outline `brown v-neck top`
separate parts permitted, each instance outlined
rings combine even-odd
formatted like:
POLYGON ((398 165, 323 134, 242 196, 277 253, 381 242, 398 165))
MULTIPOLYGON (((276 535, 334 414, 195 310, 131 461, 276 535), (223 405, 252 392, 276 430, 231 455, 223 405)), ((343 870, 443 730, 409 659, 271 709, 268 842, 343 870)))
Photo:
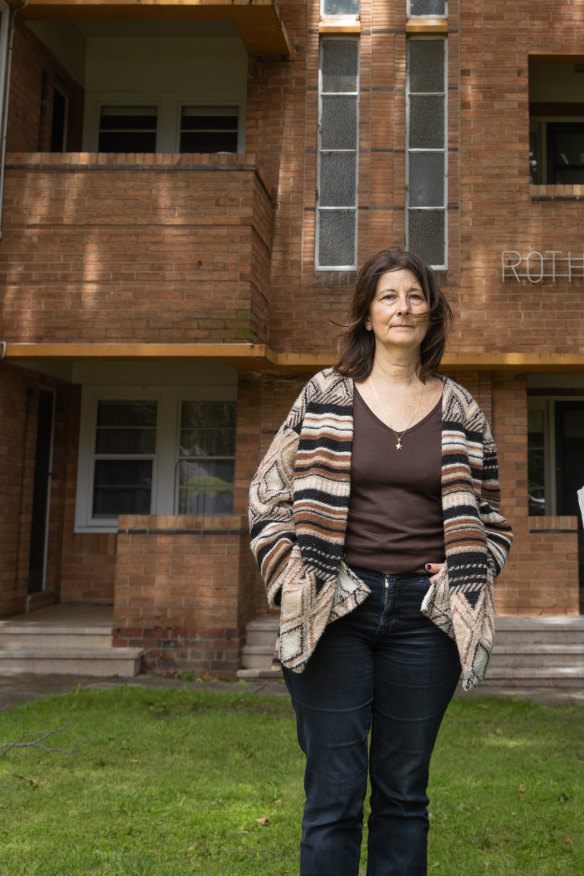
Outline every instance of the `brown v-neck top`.
POLYGON ((346 534, 344 559, 349 565, 371 569, 387 574, 403 574, 422 570, 427 562, 440 563, 445 560, 441 489, 441 455, 442 399, 422 420, 406 431, 402 439, 402 450, 396 450, 397 440, 393 432, 370 409, 355 387, 353 409, 354 430, 351 469, 351 492, 346 534))

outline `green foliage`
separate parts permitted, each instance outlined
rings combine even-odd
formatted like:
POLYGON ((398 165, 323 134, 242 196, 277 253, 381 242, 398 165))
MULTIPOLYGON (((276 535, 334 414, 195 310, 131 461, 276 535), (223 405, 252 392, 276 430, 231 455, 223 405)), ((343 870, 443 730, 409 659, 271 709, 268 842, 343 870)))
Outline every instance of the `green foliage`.
MULTIPOLYGON (((50 743, 68 749, 81 748, 73 754, 48 753, 36 748, 13 749, 0 762, 0 874, 127 876, 241 876, 296 876, 301 813, 303 760, 297 745, 293 715, 287 698, 232 694, 123 687, 48 698, 0 714, 0 742, 72 723, 50 743)), ((430 872, 444 876, 584 874, 584 842, 580 825, 584 799, 584 709, 571 705, 549 708, 514 701, 455 699, 446 717, 434 755, 431 785, 430 872)))

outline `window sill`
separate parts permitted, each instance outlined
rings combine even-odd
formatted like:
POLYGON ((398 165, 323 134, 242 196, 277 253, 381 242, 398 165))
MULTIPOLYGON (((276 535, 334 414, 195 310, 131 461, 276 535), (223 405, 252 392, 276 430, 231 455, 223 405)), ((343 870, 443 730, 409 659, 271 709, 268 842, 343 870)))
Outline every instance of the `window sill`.
POLYGON ((578 185, 530 185, 530 197, 532 201, 575 201, 584 200, 584 185, 580 184, 578 185))

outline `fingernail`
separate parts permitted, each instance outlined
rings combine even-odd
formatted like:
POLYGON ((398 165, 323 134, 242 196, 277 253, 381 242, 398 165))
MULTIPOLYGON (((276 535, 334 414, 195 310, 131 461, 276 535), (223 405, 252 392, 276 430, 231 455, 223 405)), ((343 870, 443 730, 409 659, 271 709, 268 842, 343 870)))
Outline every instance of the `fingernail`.
POLYGON ((428 563, 425 565, 425 569, 429 571, 430 569, 431 571, 431 565, 432 564, 428 563))

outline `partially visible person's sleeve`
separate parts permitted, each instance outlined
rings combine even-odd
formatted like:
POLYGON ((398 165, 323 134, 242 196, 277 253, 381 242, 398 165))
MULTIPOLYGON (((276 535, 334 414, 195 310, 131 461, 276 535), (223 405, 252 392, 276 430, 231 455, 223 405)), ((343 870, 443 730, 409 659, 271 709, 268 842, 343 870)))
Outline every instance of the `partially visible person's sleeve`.
POLYGON ((300 427, 306 406, 307 395, 309 390, 307 385, 297 399, 286 420, 275 436, 250 485, 249 502, 249 519, 251 547, 266 586, 269 608, 279 607, 284 573, 290 562, 292 553, 297 543, 293 517, 293 488, 295 461, 299 438, 300 427))
POLYGON ((487 534, 488 562, 494 577, 498 576, 505 565, 511 546, 513 538, 512 530, 510 525, 500 512, 501 500, 501 494, 499 481, 497 451, 488 423, 485 423, 483 439, 483 471, 480 500, 480 510, 481 518, 487 534))

